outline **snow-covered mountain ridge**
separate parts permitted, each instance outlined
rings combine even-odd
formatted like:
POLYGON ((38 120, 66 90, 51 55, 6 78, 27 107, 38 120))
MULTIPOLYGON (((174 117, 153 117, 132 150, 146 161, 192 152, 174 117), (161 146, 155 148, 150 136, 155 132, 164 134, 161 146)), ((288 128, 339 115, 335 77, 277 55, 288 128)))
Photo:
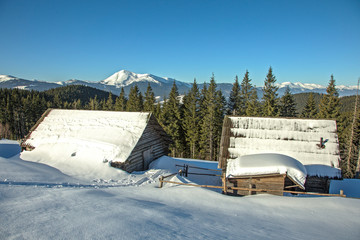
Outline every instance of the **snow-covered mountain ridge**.
MULTIPOLYGON (((291 89, 298 89, 309 90, 322 89, 326 89, 326 86, 320 85, 321 84, 303 83, 297 82, 293 83, 289 82, 282 82, 284 83, 276 84, 279 88, 284 88, 288 87, 291 89)), ((351 86, 339 85, 335 87, 339 90, 356 90, 357 88, 357 86, 351 86)))
MULTIPOLYGON (((107 91, 111 91, 114 94, 119 95, 122 86, 127 94, 129 90, 133 85, 137 84, 141 92, 145 92, 149 82, 156 96, 164 97, 168 95, 175 80, 180 94, 185 94, 191 87, 192 84, 165 77, 160 77, 150 74, 140 74, 125 70, 122 70, 113 74, 107 78, 98 82, 88 81, 73 79, 65 81, 55 82, 51 82, 23 79, 8 75, 0 75, 0 88, 16 88, 20 89, 44 91, 53 88, 70 85, 83 85, 107 91)), ((286 82, 276 84, 279 88, 279 95, 280 97, 288 86, 293 94, 307 92, 326 93, 326 86, 317 84, 294 82, 296 83, 286 82)), ((355 86, 349 86, 339 85, 337 87, 340 96, 344 96, 355 95, 357 87, 355 86)), ((218 88, 221 89, 226 97, 229 95, 232 87, 232 83, 218 83, 218 88)), ((258 87, 259 96, 263 95, 261 87, 258 87)), ((200 83, 198 87, 203 87, 200 83)))
POLYGON ((9 80, 14 80, 19 79, 13 76, 7 75, 0 75, 0 84, 2 82, 11 81, 9 80))

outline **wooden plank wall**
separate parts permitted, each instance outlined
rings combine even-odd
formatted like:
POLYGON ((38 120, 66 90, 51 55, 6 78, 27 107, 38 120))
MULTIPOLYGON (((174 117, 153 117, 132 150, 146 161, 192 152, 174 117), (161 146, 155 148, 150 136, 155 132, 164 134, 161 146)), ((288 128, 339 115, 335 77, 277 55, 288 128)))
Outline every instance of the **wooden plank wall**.
MULTIPOLYGON (((244 188, 255 189, 276 190, 267 193, 281 196, 283 195, 282 190, 284 190, 284 186, 286 174, 275 174, 277 175, 261 176, 256 176, 236 178, 228 178, 227 185, 229 187, 237 187, 244 188)), ((268 192, 259 192, 243 190, 227 190, 226 194, 233 195, 242 195, 240 196, 257 194, 264 193, 268 192)))

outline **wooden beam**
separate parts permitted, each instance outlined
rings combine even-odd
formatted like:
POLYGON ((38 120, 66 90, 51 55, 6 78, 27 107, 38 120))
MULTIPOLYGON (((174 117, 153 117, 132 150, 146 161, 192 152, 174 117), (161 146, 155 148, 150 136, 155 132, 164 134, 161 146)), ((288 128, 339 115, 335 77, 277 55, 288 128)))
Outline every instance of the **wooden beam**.
POLYGON ((160 179, 158 180, 164 183, 170 183, 180 185, 184 185, 197 187, 208 188, 214 188, 221 189, 224 187, 222 186, 205 185, 200 185, 194 184, 184 183, 171 181, 161 180, 160 179))
MULTIPOLYGON (((249 188, 233 187, 227 187, 227 189, 236 190, 250 191, 261 192, 280 192, 287 193, 302 194, 307 195, 326 196, 330 196, 345 197, 347 196, 343 194, 343 190, 340 190, 340 194, 328 194, 322 193, 308 192, 292 191, 282 190, 262 189, 249 188)), ((204 185, 199 185, 195 184, 185 183, 171 181, 167 181, 163 180, 160 176, 159 181, 160 183, 170 183, 180 185, 195 186, 193 187, 211 188, 222 189, 225 187, 224 186, 204 185)), ((160 185, 163 186, 162 184, 160 185)))
POLYGON ((285 176, 287 174, 283 174, 276 173, 272 174, 263 174, 251 175, 247 175, 232 177, 229 179, 239 179, 254 178, 272 177, 277 177, 281 175, 285 176))

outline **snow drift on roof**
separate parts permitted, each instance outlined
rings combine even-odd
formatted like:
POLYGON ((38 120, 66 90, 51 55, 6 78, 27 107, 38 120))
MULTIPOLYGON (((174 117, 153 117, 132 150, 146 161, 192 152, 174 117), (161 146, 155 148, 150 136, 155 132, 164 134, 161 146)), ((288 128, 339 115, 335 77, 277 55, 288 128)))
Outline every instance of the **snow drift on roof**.
POLYGON ((61 145, 68 149, 70 145, 74 149, 73 156, 75 159, 77 152, 92 152, 95 156, 100 156, 109 161, 113 161, 124 162, 128 157, 141 136, 146 126, 149 115, 149 113, 127 112, 94 111, 78 110, 63 110, 53 109, 49 113, 35 130, 31 133, 30 137, 26 140, 25 144, 29 144, 36 148, 42 145, 47 145, 52 144, 57 146, 61 145))
POLYGON ((318 164, 338 168, 340 159, 339 152, 338 139, 336 131, 336 121, 332 120, 293 119, 276 118, 229 117, 232 122, 231 132, 234 137, 230 137, 230 145, 229 150, 230 158, 236 158, 245 155, 261 153, 277 153, 287 155, 296 159, 305 165, 318 164), (320 137, 327 141, 324 148, 317 147, 320 142, 320 137))
POLYGON ((248 176, 252 175, 275 174, 287 174, 289 177, 303 188, 306 180, 307 172, 304 166, 300 162, 293 158, 285 155, 279 154, 254 154, 252 155, 248 155, 242 156, 236 159, 232 159, 228 160, 226 173, 226 177, 248 176))

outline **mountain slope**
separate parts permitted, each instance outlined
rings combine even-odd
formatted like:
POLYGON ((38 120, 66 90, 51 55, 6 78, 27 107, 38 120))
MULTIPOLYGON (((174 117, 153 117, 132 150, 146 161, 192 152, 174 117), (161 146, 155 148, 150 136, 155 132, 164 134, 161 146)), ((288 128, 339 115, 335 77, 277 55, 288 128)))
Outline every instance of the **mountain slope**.
MULTIPOLYGON (((156 96, 160 96, 160 98, 166 97, 169 93, 175 80, 175 82, 178 88, 179 94, 185 94, 191 88, 191 84, 183 82, 170 78, 160 77, 150 74, 138 74, 126 70, 122 70, 115 73, 109 77, 99 82, 95 82, 72 79, 67 81, 53 83, 49 82, 23 79, 7 75, 0 75, 0 88, 16 88, 28 90, 34 90, 43 91, 62 86, 75 85, 82 85, 92 87, 101 90, 110 92, 119 96, 122 86, 127 94, 129 92, 130 88, 136 84, 139 88, 141 92, 145 92, 149 82, 156 96)), ((288 86, 293 94, 310 92, 319 93, 326 93, 326 86, 316 84, 302 83, 297 82, 295 83, 285 82, 276 85, 279 87, 278 93, 281 97, 288 86)), ((341 85, 337 87, 340 96, 348 96, 356 94, 356 86, 345 86, 341 85)), ((217 83, 219 89, 221 89, 225 97, 228 97, 232 88, 232 83, 217 83)), ((257 88, 259 98, 262 98, 262 87, 257 88)), ((203 84, 199 84, 199 87, 202 88, 203 84)))

